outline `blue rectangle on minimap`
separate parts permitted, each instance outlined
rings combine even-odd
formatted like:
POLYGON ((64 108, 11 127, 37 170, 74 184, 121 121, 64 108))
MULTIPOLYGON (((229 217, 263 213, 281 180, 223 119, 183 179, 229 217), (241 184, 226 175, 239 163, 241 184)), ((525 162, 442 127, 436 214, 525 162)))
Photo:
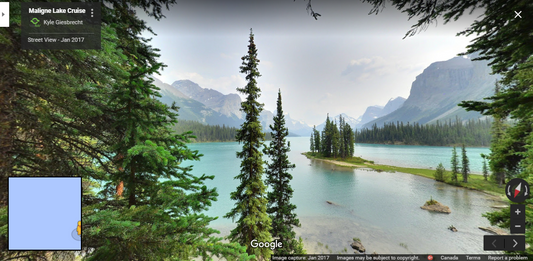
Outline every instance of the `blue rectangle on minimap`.
POLYGON ((81 237, 77 231, 78 221, 81 221, 81 177, 10 177, 8 183, 8 199, 9 203, 8 212, 8 250, 22 250, 26 251, 35 250, 81 250, 81 237))

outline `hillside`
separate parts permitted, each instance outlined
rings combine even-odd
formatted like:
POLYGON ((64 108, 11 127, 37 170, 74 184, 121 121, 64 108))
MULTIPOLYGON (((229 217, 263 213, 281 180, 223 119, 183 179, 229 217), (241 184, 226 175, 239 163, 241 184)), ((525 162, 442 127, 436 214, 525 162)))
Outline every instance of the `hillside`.
POLYGON ((421 124, 430 123, 434 123, 438 120, 443 121, 449 119, 453 119, 457 116, 464 120, 481 118, 480 114, 476 112, 467 112, 456 104, 466 100, 480 100, 493 94, 494 85, 498 77, 490 74, 491 71, 487 61, 472 61, 468 58, 460 57, 455 57, 449 60, 433 63, 424 70, 422 74, 418 75, 412 85, 409 97, 399 109, 385 116, 369 122, 363 126, 368 128, 375 124, 381 126, 386 122, 394 122, 398 121, 407 122, 417 122, 421 124))
POLYGON ((159 98, 164 104, 171 105, 174 101, 180 108, 178 113, 179 115, 178 119, 197 121, 201 123, 213 125, 225 125, 231 127, 238 127, 243 122, 236 117, 229 117, 208 107, 202 103, 188 97, 183 93, 172 86, 162 82, 156 78, 154 78, 154 85, 160 88, 160 93, 162 97, 159 98))
POLYGON ((361 121, 357 127, 359 128, 365 124, 369 122, 389 114, 402 107, 406 99, 402 97, 396 97, 395 99, 391 98, 387 103, 385 106, 379 106, 377 105, 368 107, 365 112, 361 117, 361 121))
MULTIPOLYGON (((180 107, 178 119, 197 121, 206 124, 233 127, 240 127, 244 120, 240 108, 242 100, 239 95, 232 93, 225 95, 215 90, 204 88, 189 80, 182 80, 176 81, 171 85, 164 83, 156 78, 154 78, 154 84, 162 90, 160 92, 162 96, 160 100, 166 104, 170 104, 174 101, 180 107)), ((312 128, 302 121, 292 119, 287 113, 285 116, 286 122, 286 126, 289 130, 289 136, 309 136, 311 132, 312 128)), ((264 131, 269 131, 269 125, 273 123, 273 119, 274 113, 265 109, 260 116, 260 121, 264 131)))

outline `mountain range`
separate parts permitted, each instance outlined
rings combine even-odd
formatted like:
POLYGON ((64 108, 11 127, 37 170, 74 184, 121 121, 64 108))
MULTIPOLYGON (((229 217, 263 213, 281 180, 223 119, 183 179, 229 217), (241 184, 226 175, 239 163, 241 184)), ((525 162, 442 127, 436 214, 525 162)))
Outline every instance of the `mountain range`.
MULTIPOLYGON (((244 115, 240 110, 242 100, 239 95, 233 93, 225 95, 215 90, 200 87, 199 85, 189 80, 180 80, 176 81, 170 85, 165 83, 154 77, 154 85, 160 88, 161 97, 159 99, 164 103, 169 105, 175 102, 180 107, 178 119, 192 120, 211 125, 224 125, 232 127, 239 127, 244 121, 244 115)), ((292 119, 289 114, 285 114, 286 126, 289 130, 289 136, 309 136, 311 132, 312 128, 302 121, 292 119)), ((264 131, 270 131, 269 127, 273 122, 274 113, 264 109, 260 116, 260 121, 264 131)))
MULTIPOLYGON (((428 66, 416 79, 412 84, 409 97, 407 99, 400 97, 390 99, 385 106, 369 106, 360 117, 354 118, 343 113, 330 119, 338 121, 341 114, 346 122, 354 129, 369 128, 374 124, 381 126, 385 123, 400 121, 404 122, 433 123, 438 120, 442 121, 458 117, 464 120, 483 117, 477 112, 468 112, 456 105, 465 100, 480 100, 493 94, 494 90, 494 85, 499 76, 491 74, 491 69, 487 61, 471 61, 476 55, 468 57, 455 57, 446 61, 435 62, 428 66)), ((240 110, 242 100, 239 95, 232 93, 226 95, 212 89, 204 88, 189 80, 178 80, 170 85, 154 78, 154 84, 160 88, 160 100, 167 104, 176 103, 180 108, 178 118, 197 121, 205 124, 238 127, 243 123, 244 115, 240 110)), ((310 126, 302 121, 292 119, 289 114, 285 114, 286 126, 289 130, 290 136, 309 136, 312 130, 310 126)), ((264 131, 270 131, 269 125, 273 124, 274 112, 264 110, 259 117, 264 131)), ((325 122, 317 126, 317 130, 321 131, 325 125, 325 122)))
POLYGON ((410 95, 400 108, 386 115, 366 123, 362 127, 369 128, 374 124, 381 126, 387 122, 417 122, 421 124, 434 123, 438 120, 443 121, 457 117, 463 120, 475 119, 483 116, 477 112, 468 112, 456 104, 466 100, 475 100, 480 101, 484 98, 493 95, 495 83, 498 80, 499 76, 491 74, 491 67, 488 65, 489 61, 471 61, 478 55, 474 55, 469 57, 458 56, 448 60, 433 63, 424 70, 416 79, 412 84, 410 95))
POLYGON ((402 97, 399 97, 395 98, 391 98, 387 103, 385 106, 369 106, 361 117, 360 123, 358 124, 357 128, 360 128, 365 124, 369 122, 389 114, 393 112, 402 106, 406 100, 406 99, 402 97))

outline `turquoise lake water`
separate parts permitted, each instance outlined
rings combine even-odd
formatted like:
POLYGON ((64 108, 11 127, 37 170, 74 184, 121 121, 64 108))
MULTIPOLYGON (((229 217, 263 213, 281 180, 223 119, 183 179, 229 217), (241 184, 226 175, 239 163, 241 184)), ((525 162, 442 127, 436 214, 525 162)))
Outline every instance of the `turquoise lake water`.
MULTIPOLYGON (((301 153, 309 150, 309 138, 302 137, 289 138, 291 144, 290 161, 297 166, 291 173, 293 177, 291 185, 294 190, 293 202, 297 207, 296 211, 303 227, 296 229, 297 235, 302 236, 308 250, 319 253, 340 253, 346 248, 351 253, 349 244, 354 237, 360 238, 368 253, 429 253, 433 254, 456 253, 483 253, 483 231, 479 230, 478 226, 490 226, 489 222, 480 215, 492 210, 491 205, 500 204, 498 199, 481 192, 450 186, 430 179, 409 174, 399 173, 376 172, 369 170, 345 168, 306 158, 301 153), (452 214, 432 213, 419 208, 431 197, 450 207, 452 214), (454 233, 446 229, 453 224, 459 231, 454 233), (330 205, 325 201, 332 201, 337 205, 330 205)), ((207 182, 208 187, 216 187, 220 197, 205 214, 220 217, 210 224, 221 231, 221 236, 227 235, 234 226, 231 220, 222 218, 233 206, 234 202, 230 200, 230 194, 239 183, 233 177, 239 173, 240 162, 236 157, 236 152, 242 149, 240 144, 233 143, 209 143, 189 144, 190 148, 197 150, 204 155, 199 162, 184 162, 183 165, 194 164, 192 173, 199 174, 215 175, 215 179, 207 182)), ((359 144, 355 148, 355 155, 372 160, 377 163, 411 167, 434 167, 441 161, 448 170, 448 164, 451 154, 451 148, 445 147, 382 145, 359 144)), ((481 173, 481 158, 478 154, 490 152, 487 148, 467 148, 472 170, 481 173)))

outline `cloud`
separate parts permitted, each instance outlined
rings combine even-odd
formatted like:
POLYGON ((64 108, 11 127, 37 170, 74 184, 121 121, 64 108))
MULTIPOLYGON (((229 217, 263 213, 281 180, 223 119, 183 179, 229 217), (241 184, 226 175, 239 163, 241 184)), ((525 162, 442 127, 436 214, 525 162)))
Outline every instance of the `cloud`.
POLYGON ((332 93, 327 92, 318 99, 318 103, 321 104, 329 104, 330 100, 334 98, 334 95, 330 94, 332 93))
POLYGON ((341 76, 345 76, 355 81, 362 81, 371 79, 376 78, 381 78, 387 76, 408 72, 412 72, 420 69, 420 64, 413 65, 408 62, 398 62, 398 59, 386 59, 379 56, 369 58, 365 57, 365 58, 351 60, 346 68, 341 72, 341 76))

